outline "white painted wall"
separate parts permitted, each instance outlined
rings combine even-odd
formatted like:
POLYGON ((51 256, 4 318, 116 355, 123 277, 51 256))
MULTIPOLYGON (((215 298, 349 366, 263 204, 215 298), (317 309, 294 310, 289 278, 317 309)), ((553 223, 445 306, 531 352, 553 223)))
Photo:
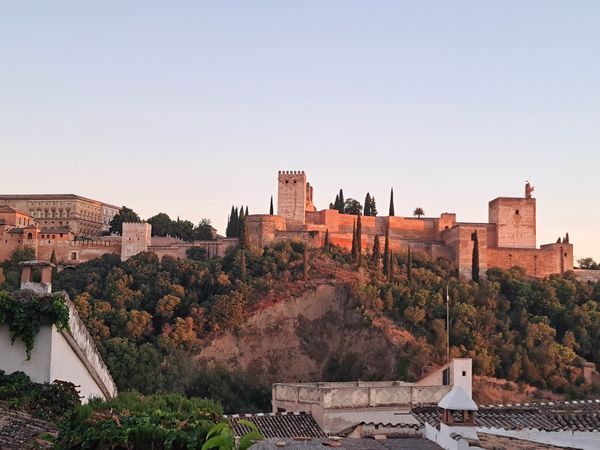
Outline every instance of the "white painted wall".
POLYGON ((49 382, 50 377, 52 329, 48 326, 42 327, 36 338, 32 351, 30 360, 26 360, 26 348, 24 343, 18 338, 12 346, 11 343, 8 324, 0 324, 0 369, 9 374, 17 371, 21 371, 28 375, 32 381, 39 383, 49 382))
POLYGON ((472 360, 469 358, 456 358, 451 360, 451 384, 454 386, 460 386, 472 399, 472 360))
POLYGON ((102 391, 88 369, 77 354, 73 349, 63 334, 57 332, 53 325, 52 337, 50 373, 49 380, 58 380, 69 381, 77 385, 83 402, 87 402, 91 398, 96 396, 106 400, 106 396, 102 391))

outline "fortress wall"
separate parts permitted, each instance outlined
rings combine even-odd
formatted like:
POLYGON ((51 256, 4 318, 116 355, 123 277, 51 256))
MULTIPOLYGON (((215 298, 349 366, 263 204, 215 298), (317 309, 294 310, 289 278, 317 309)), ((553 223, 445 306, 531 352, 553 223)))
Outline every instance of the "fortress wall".
POLYGON ((268 245, 276 239, 276 232, 286 230, 286 223, 285 218, 277 215, 248 215, 245 220, 245 238, 248 245, 252 247, 261 248, 268 245))
POLYGON ((18 248, 22 247, 22 235, 5 233, 0 236, 2 240, 0 243, 0 262, 4 261, 10 258, 13 252, 18 248))
POLYGON ((580 269, 574 269, 575 274, 580 281, 585 282, 591 282, 593 283, 600 282, 600 270, 580 269))
POLYGON ((570 244, 550 244, 542 246, 540 249, 504 248, 498 248, 488 249, 488 267, 497 267, 503 269, 509 269, 515 266, 523 267, 528 275, 538 277, 546 277, 552 274, 559 274, 569 270, 573 270, 573 246, 570 244))
POLYGON ((50 260, 53 250, 54 250, 57 262, 82 261, 88 261, 99 257, 107 253, 121 254, 121 242, 101 241, 81 242, 77 241, 62 241, 58 240, 54 241, 43 240, 38 243, 38 259, 45 260, 50 260))
POLYGON ((480 274, 484 275, 488 267, 488 253, 490 249, 488 247, 488 224, 458 224, 446 232, 446 243, 452 248, 459 271, 459 276, 470 279, 472 275, 473 242, 472 237, 473 232, 477 231, 479 247, 479 258, 480 274))

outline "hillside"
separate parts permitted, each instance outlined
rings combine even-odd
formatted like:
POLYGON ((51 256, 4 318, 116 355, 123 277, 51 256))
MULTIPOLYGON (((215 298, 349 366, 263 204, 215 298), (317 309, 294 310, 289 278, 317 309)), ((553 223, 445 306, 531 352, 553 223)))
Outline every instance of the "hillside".
MULTIPOLYGON (((527 384, 577 398, 596 394, 592 385, 581 376, 585 360, 600 364, 600 284, 578 282, 571 273, 542 280, 528 278, 517 268, 506 271, 491 269, 480 283, 458 281, 454 267, 445 260, 430 261, 415 255, 394 255, 390 261, 391 276, 383 276, 381 259, 366 255, 358 266, 349 254, 337 248, 305 250, 301 243, 285 242, 262 250, 230 251, 224 258, 204 262, 166 257, 159 261, 153 253, 140 254, 123 263, 111 254, 56 274, 55 288, 66 290, 77 306, 121 390, 135 389, 143 393, 170 391, 219 399, 228 413, 269 409, 269 383, 276 381, 340 380, 397 378, 409 381, 418 379, 432 367, 444 363, 446 351, 445 306, 446 288, 450 293, 451 355, 473 357, 475 374, 511 380, 522 392, 527 384)), ((16 269, 17 257, 3 268, 8 276, 16 269)))

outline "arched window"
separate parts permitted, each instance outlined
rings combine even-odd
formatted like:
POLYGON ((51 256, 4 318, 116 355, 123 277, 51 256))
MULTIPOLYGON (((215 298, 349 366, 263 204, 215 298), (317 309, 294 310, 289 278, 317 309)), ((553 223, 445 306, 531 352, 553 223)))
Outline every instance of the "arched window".
POLYGON ((27 235, 27 239, 32 239, 33 235, 32 237, 32 233, 28 233, 27 235))

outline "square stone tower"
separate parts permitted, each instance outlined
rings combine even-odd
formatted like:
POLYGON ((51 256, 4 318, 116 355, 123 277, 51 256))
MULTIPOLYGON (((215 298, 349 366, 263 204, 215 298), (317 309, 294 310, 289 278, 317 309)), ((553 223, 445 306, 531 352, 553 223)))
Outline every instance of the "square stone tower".
POLYGON ((536 248, 536 202, 535 198, 511 198, 501 197, 493 200, 489 204, 489 223, 496 224, 496 229, 497 247, 502 248, 536 248))
POLYGON ((288 230, 301 229, 305 223, 305 215, 307 200, 307 178, 304 171, 279 171, 278 176, 278 196, 277 215, 283 217, 286 222, 286 227, 288 230))
POLYGON ((147 252, 151 242, 151 224, 143 222, 141 223, 123 223, 121 246, 121 260, 124 261, 130 257, 143 252, 147 252))

